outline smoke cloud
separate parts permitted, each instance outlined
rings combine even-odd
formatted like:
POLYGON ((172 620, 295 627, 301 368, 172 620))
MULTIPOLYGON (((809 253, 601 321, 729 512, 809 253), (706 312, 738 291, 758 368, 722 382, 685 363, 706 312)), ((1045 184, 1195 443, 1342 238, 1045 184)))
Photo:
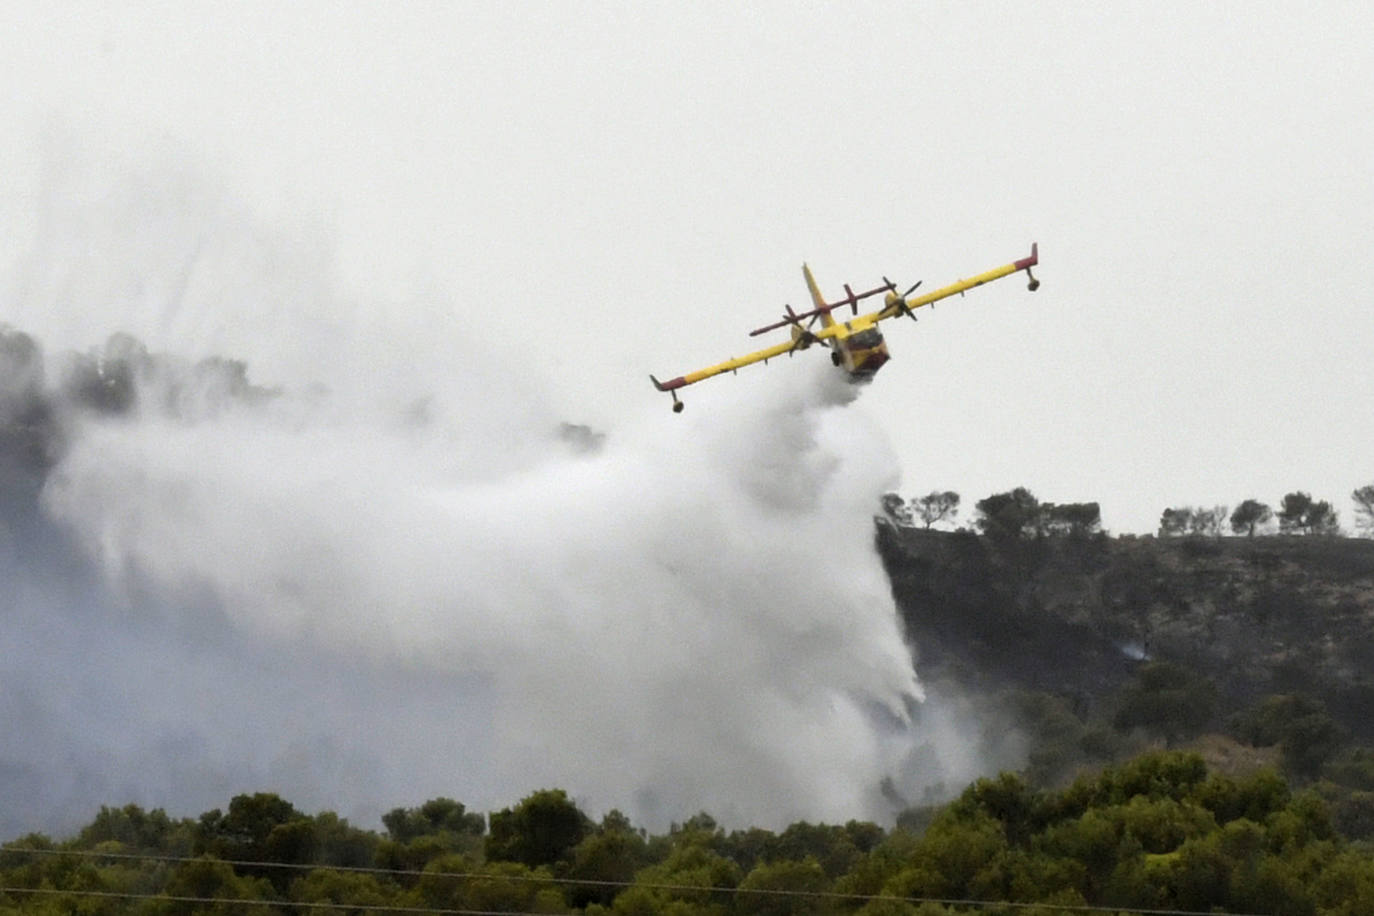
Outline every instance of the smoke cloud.
POLYGON ((601 432, 570 425, 544 408, 537 381, 513 382, 521 329, 512 326, 497 350, 441 322, 415 334, 333 289, 320 245, 284 242, 190 180, 138 173, 95 195, 68 174, 44 190, 34 248, 12 269, 11 313, 33 321, 4 332, 0 376, 4 430, 0 706, 0 833, 66 829, 89 820, 98 804, 136 803, 194 815, 244 791, 276 791, 306 810, 329 808, 369 825, 386 809, 446 794, 480 810, 509 805, 537 787, 564 787, 593 814, 616 806, 651 828, 705 809, 727 823, 779 826, 798 819, 892 818, 892 787, 908 798, 977 767, 949 730, 910 724, 922 693, 873 541, 873 513, 898 472, 882 428, 849 402, 859 394, 817 360, 762 374, 733 406, 676 418, 660 408, 601 432))

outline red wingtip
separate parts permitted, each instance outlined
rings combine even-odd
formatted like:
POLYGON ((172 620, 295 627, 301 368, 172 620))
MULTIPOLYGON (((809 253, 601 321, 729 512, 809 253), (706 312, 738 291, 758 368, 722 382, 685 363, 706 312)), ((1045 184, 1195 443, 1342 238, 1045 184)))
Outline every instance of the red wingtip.
POLYGON ((662 391, 670 391, 684 386, 685 382, 685 377, 680 377, 672 379, 665 383, 660 381, 650 373, 650 378, 657 390, 662 391))

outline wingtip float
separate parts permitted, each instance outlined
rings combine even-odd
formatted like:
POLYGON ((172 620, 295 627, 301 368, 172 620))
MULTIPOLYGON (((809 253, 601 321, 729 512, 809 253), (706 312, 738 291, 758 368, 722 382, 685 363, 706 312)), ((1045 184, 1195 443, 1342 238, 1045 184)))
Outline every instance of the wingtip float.
POLYGON ((671 393, 673 412, 681 412, 685 408, 676 391, 696 382, 778 356, 791 354, 817 344, 829 349, 832 363, 846 372, 850 380, 856 382, 868 381, 890 357, 878 324, 883 320, 904 315, 916 320, 914 310, 1021 271, 1026 273, 1029 291, 1038 290, 1040 283, 1030 269, 1038 265, 1038 243, 1032 243, 1030 256, 918 296, 913 296, 921 281, 899 294, 896 284, 884 277, 883 284, 857 294, 848 284, 844 284, 845 296, 832 302, 825 301, 808 266, 803 265, 803 272, 814 308, 798 313, 786 304, 782 320, 750 331, 750 337, 790 327, 791 340, 664 381, 650 376, 656 390, 671 393), (858 302, 883 294, 883 307, 859 316, 858 302), (847 306, 853 318, 837 320, 831 313, 847 306))

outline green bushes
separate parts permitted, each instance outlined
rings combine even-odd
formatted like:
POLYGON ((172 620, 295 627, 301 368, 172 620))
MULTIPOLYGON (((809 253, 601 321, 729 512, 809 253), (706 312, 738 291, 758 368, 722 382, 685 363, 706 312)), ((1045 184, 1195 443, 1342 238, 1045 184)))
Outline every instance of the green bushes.
POLYGON ((727 832, 704 814, 653 837, 615 811, 596 824, 559 790, 538 791, 492 819, 504 825, 499 838, 456 802, 440 799, 415 809, 395 809, 384 818, 389 836, 355 828, 333 814, 307 815, 272 795, 238 796, 227 811, 181 821, 137 808, 103 809, 76 838, 62 843, 31 835, 0 849, 0 909, 14 913, 258 914, 308 912, 325 905, 358 914, 389 908, 494 912, 743 916, 747 914, 836 914, 953 916, 962 900, 1034 904, 1048 912, 1072 906, 1244 912, 1280 916, 1358 916, 1374 912, 1374 855, 1359 840, 1374 828, 1374 792, 1332 790, 1333 782, 1295 793, 1273 769, 1238 778, 1208 771, 1199 755, 1165 750, 1144 755, 1055 789, 1039 789, 1013 773, 980 780, 933 814, 921 833, 853 821, 843 826, 797 823, 780 832, 752 828, 727 832))

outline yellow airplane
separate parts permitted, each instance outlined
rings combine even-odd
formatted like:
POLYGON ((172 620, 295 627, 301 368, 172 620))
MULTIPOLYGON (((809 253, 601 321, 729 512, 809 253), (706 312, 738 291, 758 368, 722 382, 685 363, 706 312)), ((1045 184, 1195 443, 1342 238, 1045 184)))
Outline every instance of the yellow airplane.
POLYGON ((674 412, 681 412, 684 406, 677 394, 677 389, 745 366, 804 349, 816 343, 831 349, 831 363, 844 369, 852 382, 867 382, 890 357, 877 323, 885 319, 906 315, 916 320, 913 310, 1023 270, 1027 273, 1029 291, 1035 291, 1040 285, 1030 269, 1038 264, 1038 244, 1033 243, 1029 256, 915 298, 909 298, 920 285, 919 281, 899 296, 894 284, 885 277, 881 286, 857 294, 845 283, 845 298, 826 304, 808 266, 803 265, 803 272, 814 306, 809 312, 797 313, 787 304, 783 320, 749 332, 753 336, 790 326, 791 340, 663 382, 650 375, 655 388, 672 394, 674 412), (858 316, 858 302, 885 292, 883 308, 858 316), (831 311, 847 305, 855 317, 847 321, 836 321, 831 311), (818 319, 822 327, 813 332, 812 327, 818 319))

